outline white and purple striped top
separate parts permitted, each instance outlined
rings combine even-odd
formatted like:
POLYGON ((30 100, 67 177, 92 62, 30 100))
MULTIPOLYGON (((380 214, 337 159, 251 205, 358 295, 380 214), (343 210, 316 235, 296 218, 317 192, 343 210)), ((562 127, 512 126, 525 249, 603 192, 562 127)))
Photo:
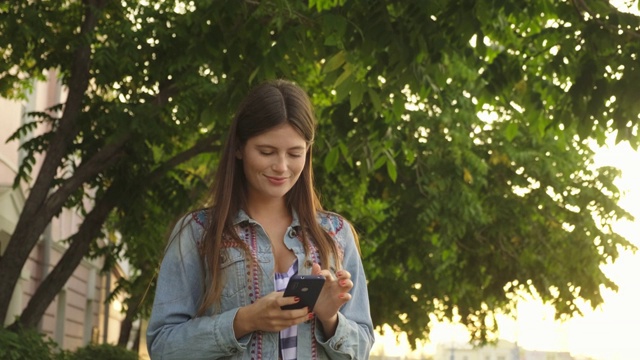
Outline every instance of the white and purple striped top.
MULTIPOLYGON (((280 331, 280 341, 279 345, 280 351, 280 359, 285 360, 297 360, 297 325, 296 325, 280 331)), ((297 273, 298 269, 298 261, 296 259, 287 272, 283 273, 275 272, 275 287, 276 291, 284 291, 291 277, 297 273)))

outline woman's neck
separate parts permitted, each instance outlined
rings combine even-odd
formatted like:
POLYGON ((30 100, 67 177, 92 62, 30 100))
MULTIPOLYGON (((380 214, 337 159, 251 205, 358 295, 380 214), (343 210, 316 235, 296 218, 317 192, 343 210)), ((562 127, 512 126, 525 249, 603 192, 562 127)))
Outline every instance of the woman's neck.
POLYGON ((249 216, 259 221, 262 219, 285 218, 291 217, 290 211, 285 204, 284 199, 281 199, 273 201, 265 201, 253 199, 248 201, 246 210, 249 216))

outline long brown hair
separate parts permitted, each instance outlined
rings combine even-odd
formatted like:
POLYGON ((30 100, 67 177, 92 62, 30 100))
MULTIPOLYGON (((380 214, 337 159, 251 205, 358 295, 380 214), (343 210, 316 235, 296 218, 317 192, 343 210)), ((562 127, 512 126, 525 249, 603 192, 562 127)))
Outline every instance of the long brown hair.
POLYGON ((215 176, 210 196, 210 204, 207 215, 208 220, 203 237, 201 252, 204 268, 209 273, 203 278, 210 279, 205 285, 205 291, 197 314, 202 315, 210 306, 219 304, 224 279, 220 270, 221 263, 220 259, 223 248, 223 241, 233 241, 248 252, 247 246, 239 237, 233 223, 235 217, 240 209, 246 209, 247 188, 241 160, 236 158, 236 151, 251 138, 283 124, 290 124, 306 140, 308 147, 305 165, 297 182, 285 196, 285 201, 290 210, 296 210, 302 227, 301 236, 305 251, 309 254, 307 239, 313 241, 318 250, 321 262, 327 267, 331 259, 337 267, 341 267, 335 240, 317 223, 316 213, 323 210, 314 187, 312 165, 312 144, 314 140, 316 123, 312 105, 305 91, 293 83, 283 80, 275 80, 260 84, 250 91, 239 108, 232 122, 215 176))

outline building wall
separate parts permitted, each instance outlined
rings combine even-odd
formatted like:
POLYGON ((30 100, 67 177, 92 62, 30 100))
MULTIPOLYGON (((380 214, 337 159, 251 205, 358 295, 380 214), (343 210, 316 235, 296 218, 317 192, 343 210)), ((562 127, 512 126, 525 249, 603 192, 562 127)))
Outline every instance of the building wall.
MULTIPOLYGON (((103 276, 99 274, 102 264, 101 259, 89 261, 85 259, 74 272, 61 291, 47 309, 40 324, 40 330, 55 340, 65 349, 74 349, 93 341, 115 343, 118 339, 122 315, 118 308, 118 302, 109 305, 108 318, 103 314, 107 313, 104 302, 107 297, 106 281, 110 281, 110 288, 114 289, 116 279, 124 274, 117 270, 113 276, 103 276)), ((22 124, 33 119, 25 117, 25 113, 32 111, 42 111, 62 101, 66 94, 57 81, 53 73, 49 81, 35 83, 33 91, 26 101, 12 101, 0 98, 0 252, 4 253, 5 248, 18 220, 28 189, 28 184, 24 184, 16 189, 11 188, 19 165, 25 155, 19 149, 20 141, 5 142, 22 124)), ((59 216, 55 217, 37 245, 32 251, 22 270, 22 277, 13 292, 9 315, 4 321, 5 326, 13 321, 15 316, 19 315, 34 294, 39 284, 60 260, 66 248, 63 240, 75 233, 83 218, 72 210, 65 209, 59 216)), ((46 125, 41 125, 35 132, 41 133, 47 130, 46 125)), ((41 158, 36 158, 37 162, 32 174, 36 175, 41 158)))
POLYGON ((12 184, 17 168, 19 152, 18 151, 19 143, 16 141, 6 142, 6 140, 18 127, 20 123, 20 115, 24 105, 18 102, 13 102, 0 98, 0 180, 0 184, 12 184))

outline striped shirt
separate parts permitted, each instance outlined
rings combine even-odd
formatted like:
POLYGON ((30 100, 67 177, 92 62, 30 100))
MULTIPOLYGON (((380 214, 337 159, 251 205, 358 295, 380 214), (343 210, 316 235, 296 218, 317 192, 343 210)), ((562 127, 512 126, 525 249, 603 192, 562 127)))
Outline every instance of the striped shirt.
MULTIPOLYGON (((280 359, 285 360, 297 360, 297 324, 286 329, 280 331, 280 339, 279 343, 280 355, 280 359)), ((285 290, 290 278, 298 272, 298 262, 297 258, 286 273, 275 272, 275 287, 276 291, 283 291, 285 290)))

